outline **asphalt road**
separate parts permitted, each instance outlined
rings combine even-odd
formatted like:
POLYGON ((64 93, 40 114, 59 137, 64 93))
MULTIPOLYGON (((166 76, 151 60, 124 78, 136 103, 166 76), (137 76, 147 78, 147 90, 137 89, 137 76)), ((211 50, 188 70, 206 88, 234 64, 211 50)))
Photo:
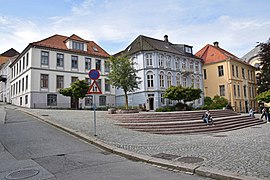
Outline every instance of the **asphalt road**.
POLYGON ((19 111, 12 109, 5 109, 6 113, 6 118, 5 123, 0 123, 0 179, 45 179, 52 180, 56 179, 73 180, 122 180, 162 180, 166 179, 173 180, 192 180, 209 179, 193 175, 182 172, 166 169, 141 162, 135 162, 107 152, 55 128, 19 111))

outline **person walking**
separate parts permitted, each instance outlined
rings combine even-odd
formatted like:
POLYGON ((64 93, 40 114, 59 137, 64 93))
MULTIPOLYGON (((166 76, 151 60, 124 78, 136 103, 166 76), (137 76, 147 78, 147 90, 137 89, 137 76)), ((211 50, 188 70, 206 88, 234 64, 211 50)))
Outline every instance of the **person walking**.
POLYGON ((261 120, 264 116, 266 121, 268 120, 269 122, 268 115, 265 107, 264 109, 263 107, 262 111, 261 120))
POLYGON ((252 108, 250 108, 249 112, 249 116, 253 118, 255 117, 254 114, 254 112, 252 108))

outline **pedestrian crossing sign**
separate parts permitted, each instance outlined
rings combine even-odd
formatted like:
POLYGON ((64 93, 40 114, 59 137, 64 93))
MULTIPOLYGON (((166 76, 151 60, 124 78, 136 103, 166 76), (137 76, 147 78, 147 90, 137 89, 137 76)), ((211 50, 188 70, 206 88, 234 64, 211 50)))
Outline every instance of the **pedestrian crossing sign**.
POLYGON ((92 84, 90 86, 87 92, 87 94, 102 94, 102 92, 97 82, 96 81, 95 79, 92 84))

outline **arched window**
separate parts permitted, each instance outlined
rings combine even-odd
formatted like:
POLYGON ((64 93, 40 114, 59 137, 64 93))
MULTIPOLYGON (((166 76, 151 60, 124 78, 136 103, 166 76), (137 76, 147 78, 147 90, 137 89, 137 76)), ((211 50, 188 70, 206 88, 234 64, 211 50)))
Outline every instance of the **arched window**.
POLYGON ((182 76, 182 86, 185 87, 187 86, 187 80, 185 76, 182 76))
POLYGON ((191 82, 190 87, 194 87, 194 76, 191 76, 191 82))
POLYGON ((160 72, 160 76, 159 74, 160 80, 160 87, 162 88, 166 87, 164 85, 164 72, 160 72))
POLYGON ((154 86, 153 73, 152 72, 148 72, 147 75, 147 87, 149 88, 153 88, 154 86))
POLYGON ((197 77, 196 80, 196 87, 195 85, 196 88, 200 88, 200 77, 197 77))
POLYGON ((176 76, 176 85, 179 86, 181 85, 181 75, 178 73, 176 76))
POLYGON ((167 74, 167 87, 169 88, 172 84, 172 76, 170 72, 167 74))

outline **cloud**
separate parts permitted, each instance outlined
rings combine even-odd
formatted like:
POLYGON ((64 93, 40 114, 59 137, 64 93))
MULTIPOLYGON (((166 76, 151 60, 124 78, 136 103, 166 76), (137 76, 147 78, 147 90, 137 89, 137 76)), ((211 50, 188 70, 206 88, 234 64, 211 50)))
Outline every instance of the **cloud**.
MULTIPOLYGON (((188 44, 194 46, 194 52, 198 51, 202 47, 207 44, 215 41, 219 41, 221 47, 240 57, 250 50, 255 46, 257 41, 266 41, 269 37, 270 26, 269 15, 260 15, 258 11, 255 16, 245 15, 245 12, 249 12, 250 8, 256 8, 254 4, 250 5, 240 0, 236 2, 237 6, 229 5, 235 2, 229 3, 221 1, 216 2, 208 1, 192 1, 188 3, 186 1, 174 0, 163 1, 153 0, 146 1, 142 0, 132 0, 126 1, 122 0, 108 1, 110 0, 98 1, 93 0, 77 1, 64 0, 70 5, 68 14, 42 18, 37 20, 24 18, 7 16, 0 16, 0 40, 10 47, 0 46, 0 52, 3 52, 11 47, 18 48, 19 52, 28 45, 28 43, 41 40, 55 34, 69 35, 76 34, 84 39, 96 41, 98 43, 102 42, 101 46, 110 53, 115 53, 122 50, 138 36, 141 34, 155 38, 162 39, 165 34, 169 35, 169 40, 174 43, 179 43, 188 44), (238 10, 236 15, 234 9, 242 4, 243 8, 238 10)), ((262 8, 260 12, 266 12, 262 8)))

